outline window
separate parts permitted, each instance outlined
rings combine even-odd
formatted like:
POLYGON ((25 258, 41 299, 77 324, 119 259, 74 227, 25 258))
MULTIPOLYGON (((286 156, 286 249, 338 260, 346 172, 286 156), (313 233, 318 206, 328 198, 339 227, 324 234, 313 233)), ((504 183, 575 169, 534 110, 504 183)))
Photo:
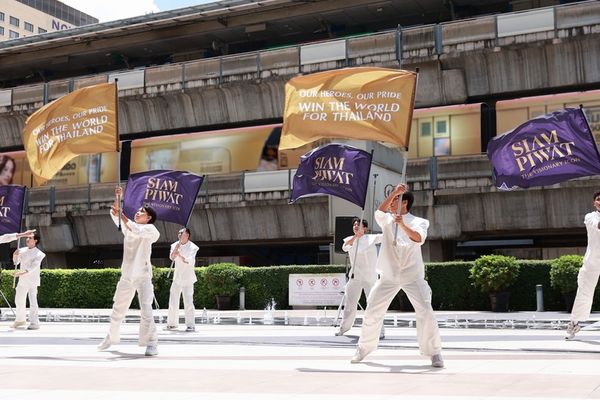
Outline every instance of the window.
POLYGON ((445 117, 436 117, 434 123, 435 124, 435 128, 434 137, 447 137, 450 135, 449 128, 449 121, 447 116, 443 116, 445 117))
POLYGON ((14 26, 19 27, 20 23, 20 20, 18 18, 11 16, 10 15, 9 23, 14 26))
POLYGON ((13 39, 15 38, 19 38, 19 33, 11 30, 9 30, 9 38, 13 39))
POLYGON ((38 34, 42 34, 47 32, 47 30, 42 28, 38 27, 38 34))
POLYGON ((5 14, 2 12, 0 12, 0 21, 4 21, 5 19, 5 14))
POLYGON ((420 125, 420 136, 423 137, 427 137, 431 136, 431 123, 429 122, 422 122, 420 125))
POLYGON ((34 31, 34 27, 31 23, 24 21, 24 29, 27 31, 32 32, 34 31))
POLYGON ((4 36, 4 28, 2 27, 0 27, 0 36, 4 36))

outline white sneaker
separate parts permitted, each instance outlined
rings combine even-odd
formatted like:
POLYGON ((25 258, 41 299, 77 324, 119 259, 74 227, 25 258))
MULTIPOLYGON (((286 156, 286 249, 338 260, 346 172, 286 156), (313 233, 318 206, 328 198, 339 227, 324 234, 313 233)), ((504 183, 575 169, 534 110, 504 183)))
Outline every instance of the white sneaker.
POLYGON ((443 368, 444 366, 444 362, 442 357, 441 354, 436 354, 431 357, 431 363, 432 367, 437 368, 443 368))
POLYGON ((107 350, 112 344, 109 335, 107 335, 104 339, 97 347, 98 350, 101 351, 107 350))
POLYGON ((24 321, 15 321, 11 326, 11 328, 17 328, 21 326, 23 326, 27 323, 24 321))
POLYGON ((157 346, 156 344, 151 344, 146 347, 145 356, 154 356, 158 355, 158 351, 157 346))
POLYGON ((570 340, 574 338, 577 332, 578 333, 581 329, 581 327, 578 322, 571 321, 567 326, 567 332, 566 330, 565 340, 570 340))
POLYGON ((351 360, 351 363, 359 363, 371 352, 368 352, 359 347, 358 347, 354 355, 351 360))
POLYGON ((380 340, 385 338, 385 330, 383 327, 380 332, 379 337, 380 340))
POLYGON ((343 336, 347 331, 348 330, 344 330, 340 325, 340 328, 335 332, 335 336, 343 336))
POLYGON ((174 326, 168 325, 163 328, 164 331, 173 331, 177 330, 177 326, 174 326))
POLYGON ((27 328, 27 330, 37 330, 39 329, 39 325, 37 324, 30 324, 27 328))
POLYGON ((185 331, 188 332, 195 332, 195 327, 191 326, 187 326, 185 331))

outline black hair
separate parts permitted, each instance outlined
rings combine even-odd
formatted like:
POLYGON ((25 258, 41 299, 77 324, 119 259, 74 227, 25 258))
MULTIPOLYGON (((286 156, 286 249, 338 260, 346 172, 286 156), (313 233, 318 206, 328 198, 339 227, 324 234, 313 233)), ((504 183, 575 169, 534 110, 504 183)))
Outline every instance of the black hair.
POLYGON ((33 233, 33 238, 36 242, 36 245, 40 243, 40 239, 41 239, 40 235, 37 231, 33 233))
POLYGON ((180 228, 180 232, 182 230, 186 232, 187 233, 189 237, 187 238, 190 239, 191 237, 191 232, 189 228, 185 227, 181 229, 180 228))
POLYGON ((407 201, 407 211, 408 213, 411 209, 414 202, 414 196, 412 192, 408 191, 402 195, 402 201, 407 201))
POLYGON ((600 191, 596 191, 598 192, 595 192, 593 196, 593 200, 595 200, 599 195, 600 197, 600 191))
MULTIPOLYGON (((364 228, 368 228, 368 221, 364 219, 362 220, 362 224, 364 228)), ((354 217, 352 222, 353 224, 358 222, 359 224, 360 222, 360 218, 356 217, 354 217)))
POLYGON ((156 221, 157 217, 157 213, 156 212, 153 208, 148 205, 145 205, 141 207, 150 217, 150 219, 148 223, 152 224, 156 221))

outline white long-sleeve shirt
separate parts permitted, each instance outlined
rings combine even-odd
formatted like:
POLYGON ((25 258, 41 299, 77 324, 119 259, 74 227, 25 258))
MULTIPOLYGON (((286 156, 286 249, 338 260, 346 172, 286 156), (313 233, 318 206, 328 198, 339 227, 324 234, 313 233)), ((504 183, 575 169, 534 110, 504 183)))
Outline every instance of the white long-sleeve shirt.
MULTIPOLYGON (((188 240, 185 244, 181 245, 178 250, 180 254, 188 263, 184 262, 182 258, 178 256, 175 259, 175 267, 173 281, 180 286, 192 286, 197 280, 194 268, 195 268, 195 260, 196 254, 199 249, 199 247, 192 242, 188 240)), ((172 255, 175 248, 179 242, 174 242, 171 246, 170 251, 170 255, 172 255)))
POLYGON ((588 242, 586 251, 583 260, 584 264, 592 263, 600 267, 600 229, 597 227, 600 222, 600 212, 595 211, 585 215, 584 222, 586 227, 587 233, 587 238, 588 242))
POLYGON ((24 285, 29 287, 40 286, 40 279, 41 263, 45 256, 45 253, 40 250, 36 247, 31 248, 23 247, 18 249, 17 254, 14 259, 14 263, 19 266, 20 271, 26 271, 27 273, 19 276, 19 285, 24 285))
POLYGON ((0 235, 0 244, 12 242, 12 241, 17 240, 17 234, 15 233, 8 233, 10 234, 6 234, 0 235))
MULTIPOLYGON (((121 269, 122 278, 133 280, 137 278, 152 278, 152 272, 151 258, 152 248, 152 244, 159 240, 160 234, 156 227, 152 224, 139 224, 131 220, 123 225, 121 230, 124 236, 124 241, 123 260, 121 269)), ((119 217, 110 213, 114 223, 118 226, 119 217)))
POLYGON ((424 265, 422 257, 421 248, 427 237, 427 230, 429 226, 429 221, 425 219, 417 217, 409 213, 403 215, 403 222, 412 229, 419 233, 422 241, 418 242, 412 241, 400 226, 397 230, 396 245, 394 247, 394 236, 395 224, 393 215, 377 210, 375 213, 375 219, 383 231, 383 236, 378 259, 377 268, 380 272, 382 280, 392 281, 401 284, 407 284, 424 278, 424 265))
POLYGON ((354 240, 353 244, 347 244, 354 236, 349 236, 344 239, 342 250, 348 253, 353 270, 354 279, 367 281, 368 282, 376 282, 378 274, 376 270, 377 258, 377 250, 376 245, 381 243, 382 234, 366 234, 361 237, 354 240), (358 242, 358 250, 356 250, 356 245, 358 242))

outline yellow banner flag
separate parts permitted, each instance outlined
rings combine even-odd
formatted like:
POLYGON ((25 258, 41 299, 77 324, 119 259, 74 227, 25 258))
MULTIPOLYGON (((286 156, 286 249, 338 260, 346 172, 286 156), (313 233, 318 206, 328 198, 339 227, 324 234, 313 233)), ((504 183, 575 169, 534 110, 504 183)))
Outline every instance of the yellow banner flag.
POLYGON ((293 78, 285 86, 286 95, 283 126, 279 150, 292 149, 323 138, 361 139, 387 142, 408 148, 417 76, 417 72, 371 67, 358 67, 322 72, 293 78))
POLYGON ((39 109, 27 119, 23 132, 23 142, 32 173, 37 184, 42 184, 53 177, 64 165, 77 156, 83 154, 119 151, 117 88, 115 83, 106 83, 83 88, 75 91, 52 102, 39 109))

